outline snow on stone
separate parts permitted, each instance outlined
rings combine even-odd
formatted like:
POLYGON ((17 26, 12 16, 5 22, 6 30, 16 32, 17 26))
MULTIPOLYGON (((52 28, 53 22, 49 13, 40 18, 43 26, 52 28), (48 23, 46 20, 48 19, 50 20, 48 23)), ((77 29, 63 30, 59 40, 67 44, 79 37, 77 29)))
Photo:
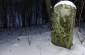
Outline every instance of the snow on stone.
POLYGON ((57 3, 54 7, 54 8, 59 5, 62 4, 70 5, 76 9, 77 9, 75 5, 70 1, 61 1, 57 3))

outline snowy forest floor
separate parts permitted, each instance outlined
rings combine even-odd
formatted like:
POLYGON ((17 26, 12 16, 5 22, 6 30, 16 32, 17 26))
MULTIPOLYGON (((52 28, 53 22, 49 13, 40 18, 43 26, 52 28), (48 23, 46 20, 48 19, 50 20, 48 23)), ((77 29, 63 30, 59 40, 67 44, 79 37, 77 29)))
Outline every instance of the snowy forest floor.
POLYGON ((13 29, 13 28, 9 30, 10 29, 3 30, 2 28, 0 31, 0 55, 85 55, 85 39, 84 41, 85 37, 85 33, 84 35, 85 31, 85 27, 82 28, 82 33, 78 32, 78 28, 77 27, 75 28, 74 29, 73 44, 70 50, 62 47, 56 46, 51 43, 51 37, 50 39, 51 33, 50 29, 45 26, 46 27, 35 27, 27 28, 13 29))

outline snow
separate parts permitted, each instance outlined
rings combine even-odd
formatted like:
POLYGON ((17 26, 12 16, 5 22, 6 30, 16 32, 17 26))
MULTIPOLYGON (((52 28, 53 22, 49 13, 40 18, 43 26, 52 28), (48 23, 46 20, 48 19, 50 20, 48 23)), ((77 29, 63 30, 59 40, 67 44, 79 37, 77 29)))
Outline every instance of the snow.
MULTIPOLYGON (((0 33, 0 55, 85 55, 85 41, 82 42, 82 44, 78 38, 78 28, 74 28, 74 32, 73 45, 71 48, 72 49, 67 49, 62 47, 56 46, 51 43, 51 37, 50 39, 51 32, 49 28, 45 26, 45 28, 43 27, 33 27, 29 28, 15 29, 2 30, 0 33), (9 33, 11 34, 8 34, 9 33)), ((85 33, 84 29, 85 31, 85 28, 81 29, 83 30, 82 33, 83 31, 82 35, 83 34, 85 33)))
POLYGON ((76 9, 77 9, 75 5, 70 1, 61 1, 57 3, 54 7, 54 8, 59 5, 62 4, 70 5, 76 9))

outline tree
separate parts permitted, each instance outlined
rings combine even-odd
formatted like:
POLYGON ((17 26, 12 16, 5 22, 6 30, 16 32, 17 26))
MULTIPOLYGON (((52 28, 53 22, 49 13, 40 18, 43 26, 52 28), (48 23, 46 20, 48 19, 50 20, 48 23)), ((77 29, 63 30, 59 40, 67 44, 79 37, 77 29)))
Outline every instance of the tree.
POLYGON ((50 27, 51 25, 51 19, 53 10, 52 7, 52 0, 45 0, 47 13, 48 14, 48 18, 49 22, 48 20, 50 27))

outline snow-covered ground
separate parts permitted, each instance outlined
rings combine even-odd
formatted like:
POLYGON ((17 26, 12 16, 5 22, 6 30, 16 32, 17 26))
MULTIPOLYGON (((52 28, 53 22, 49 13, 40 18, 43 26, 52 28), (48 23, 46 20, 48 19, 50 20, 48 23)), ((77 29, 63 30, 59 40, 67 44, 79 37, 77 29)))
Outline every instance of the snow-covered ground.
POLYGON ((85 43, 84 38, 85 40, 84 32, 85 34, 85 28, 82 28, 82 33, 80 33, 78 32, 78 28, 75 28, 74 31, 73 46, 72 45, 71 49, 67 49, 62 47, 56 46, 51 43, 51 38, 50 37, 51 33, 50 29, 46 27, 41 27, 43 28, 39 27, 32 27, 30 28, 15 29, 9 29, 11 30, 7 29, 9 30, 5 29, 7 30, 2 30, 1 28, 0 33, 0 55, 85 55, 85 43), (81 36, 82 34, 83 42, 82 39, 78 39, 79 37, 78 38, 79 34, 81 36), (80 42, 81 40, 82 42, 83 43, 80 42))

